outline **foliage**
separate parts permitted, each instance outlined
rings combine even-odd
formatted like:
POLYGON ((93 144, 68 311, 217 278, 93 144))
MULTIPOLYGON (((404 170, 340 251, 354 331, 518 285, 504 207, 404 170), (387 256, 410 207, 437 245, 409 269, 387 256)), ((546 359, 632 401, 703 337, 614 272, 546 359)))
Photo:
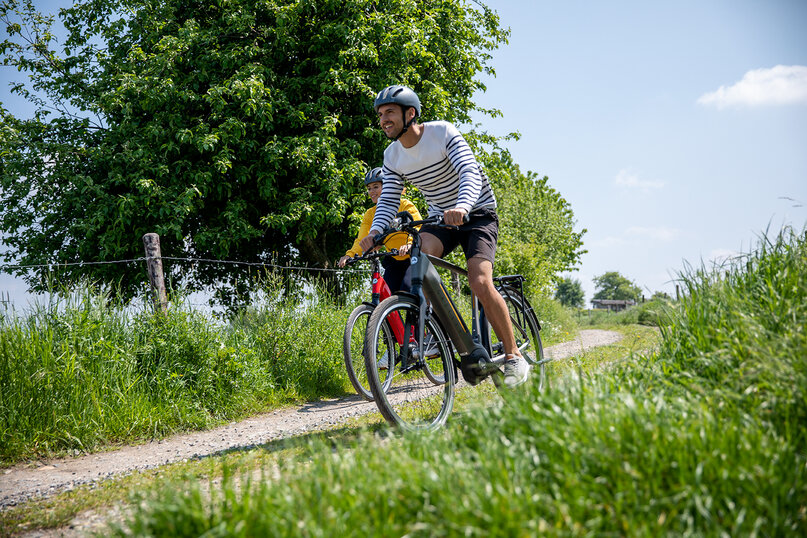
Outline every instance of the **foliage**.
POLYGON ((807 405, 807 277, 807 232, 786 228, 775 238, 763 237, 756 251, 723 267, 712 270, 702 268, 685 273, 682 278, 686 291, 674 313, 672 325, 661 328, 665 337, 660 353, 666 362, 682 367, 675 378, 691 392, 712 391, 722 406, 735 407, 771 422, 784 434, 791 424, 803 425, 791 433, 807 442, 807 405), (739 373, 735 376, 726 376, 728 371, 739 373))
POLYGON ((558 282, 555 294, 555 299, 565 306, 575 308, 581 308, 585 305, 584 298, 584 294, 580 280, 565 277, 558 282))
POLYGON ((651 297, 651 300, 654 300, 671 301, 672 299, 668 293, 661 291, 655 291, 651 297))
POLYGON ((593 278, 596 290, 593 299, 606 300, 629 300, 638 301, 641 296, 641 289, 634 283, 616 271, 612 271, 593 278))
MULTIPOLYGON (((174 296, 166 316, 155 316, 131 306, 124 307, 107 293, 88 283, 69 294, 54 295, 48 304, 38 304, 24 315, 0 306, 0 410, 0 464, 75 451, 93 451, 106 444, 168 435, 176 430, 208 427, 221 421, 288 404, 354 393, 344 369, 342 346, 343 327, 352 308, 367 296, 367 278, 362 279, 366 288, 337 305, 323 289, 315 288, 290 296, 282 279, 274 275, 261 279, 249 306, 240 308, 226 321, 217 320, 174 296)), ((531 302, 540 319, 545 346, 567 337, 572 323, 555 301, 539 297, 531 302)))
MULTIPOLYGON (((174 305, 165 316, 131 312, 87 285, 82 292, 37 307, 24 317, 6 310, 0 318, 0 410, 0 463, 11 463, 23 458, 50 456, 67 451, 90 451, 109 443, 163 436, 180 429, 201 428, 290 402, 342 395, 350 387, 341 357, 341 335, 349 310, 322 299, 266 301, 244 310, 230 324, 222 325, 197 310, 174 305)), ((270 282, 264 290, 264 297, 279 297, 278 288, 270 282)))
MULTIPOLYGON (((481 3, 466 4, 461 0, 290 0, 189 2, 182 0, 81 0, 58 12, 67 34, 60 44, 50 29, 55 17, 38 14, 31 0, 5 0, 0 6, 0 19, 10 36, 0 44, 3 63, 28 74, 29 82, 14 85, 14 91, 37 105, 33 118, 19 118, 2 107, 0 201, 4 209, 0 220, 6 259, 27 265, 129 259, 142 256, 141 236, 154 231, 162 237, 162 256, 327 266, 349 244, 349 222, 358 220, 365 204, 361 180, 366 167, 377 165, 387 141, 375 124, 371 100, 377 90, 391 83, 407 83, 421 95, 425 119, 438 118, 468 124, 472 113, 498 114, 475 105, 472 94, 485 89, 477 74, 492 74, 489 52, 507 39, 496 14, 481 3)), ((250 281, 239 267, 206 264, 174 271, 173 280, 193 288, 214 284, 247 287, 250 281)), ((75 280, 88 276, 107 282, 119 281, 124 293, 132 295, 144 277, 135 267, 112 264, 64 267, 61 278, 75 280)), ((28 283, 40 289, 36 276, 27 274, 28 283)))
POLYGON ((257 475, 249 468, 240 481, 235 473, 225 473, 221 492, 200 483, 187 495, 176 496, 177 485, 167 485, 146 505, 141 504, 119 536, 230 534, 286 536, 363 535, 426 536, 624 536, 803 536, 807 531, 807 439, 805 435, 807 374, 807 291, 806 236, 775 239, 726 277, 699 273, 685 277, 690 293, 677 312, 657 353, 614 361, 596 373, 582 373, 539 393, 534 382, 505 395, 506 405, 485 405, 455 418, 440 435, 405 435, 393 439, 368 436, 354 446, 340 447, 326 441, 311 447, 318 454, 297 465, 267 467, 263 472, 281 479, 248 479, 257 475))
POLYGON ((538 318, 540 326, 540 335, 544 347, 571 340, 577 332, 579 326, 567 307, 563 307, 559 302, 547 296, 536 296, 531 300, 531 304, 538 318))
POLYGON ((522 274, 528 277, 526 285, 531 295, 549 295, 555 279, 559 273, 573 269, 584 253, 582 237, 587 231, 574 232, 574 214, 569 203, 548 183, 549 178, 545 176, 540 178, 533 172, 523 173, 508 151, 485 151, 481 146, 481 140, 475 139, 476 153, 492 183, 497 198, 500 227, 495 270, 497 274, 522 274))

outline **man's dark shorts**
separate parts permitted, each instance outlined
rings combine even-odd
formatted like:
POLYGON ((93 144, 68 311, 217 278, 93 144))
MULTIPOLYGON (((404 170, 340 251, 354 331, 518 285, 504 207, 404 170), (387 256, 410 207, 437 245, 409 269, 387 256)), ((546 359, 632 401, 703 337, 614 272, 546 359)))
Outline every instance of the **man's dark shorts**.
POLYGON ((498 233, 498 218, 495 209, 482 209, 473 211, 469 215, 469 221, 455 230, 443 227, 424 225, 420 233, 428 233, 436 237, 443 245, 443 256, 447 255, 459 245, 463 249, 466 259, 477 257, 494 262, 498 233))

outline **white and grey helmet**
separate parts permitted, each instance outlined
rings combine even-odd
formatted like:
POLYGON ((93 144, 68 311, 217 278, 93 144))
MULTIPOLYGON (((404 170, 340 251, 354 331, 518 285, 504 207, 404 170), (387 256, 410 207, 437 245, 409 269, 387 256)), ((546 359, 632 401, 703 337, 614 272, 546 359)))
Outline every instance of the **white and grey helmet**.
POLYGON ((416 115, 420 117, 421 111, 421 103, 416 93, 411 89, 405 86, 399 85, 391 85, 379 92, 374 101, 374 110, 378 111, 379 106, 392 103, 400 105, 404 108, 412 107, 416 110, 416 115))

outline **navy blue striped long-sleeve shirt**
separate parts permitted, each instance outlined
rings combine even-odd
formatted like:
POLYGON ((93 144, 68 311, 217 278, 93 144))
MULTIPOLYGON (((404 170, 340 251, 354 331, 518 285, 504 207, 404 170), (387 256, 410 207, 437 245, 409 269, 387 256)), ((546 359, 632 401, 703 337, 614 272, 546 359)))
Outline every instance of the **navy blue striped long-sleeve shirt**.
POLYGON ((496 208, 496 200, 488 180, 478 163, 465 140, 453 124, 445 121, 435 121, 423 123, 423 135, 416 145, 410 148, 404 148, 398 140, 385 149, 383 169, 384 183, 371 229, 381 231, 396 214, 405 180, 409 181, 421 191, 427 201, 429 215, 441 214, 450 209, 461 208, 468 213, 479 208, 496 208))

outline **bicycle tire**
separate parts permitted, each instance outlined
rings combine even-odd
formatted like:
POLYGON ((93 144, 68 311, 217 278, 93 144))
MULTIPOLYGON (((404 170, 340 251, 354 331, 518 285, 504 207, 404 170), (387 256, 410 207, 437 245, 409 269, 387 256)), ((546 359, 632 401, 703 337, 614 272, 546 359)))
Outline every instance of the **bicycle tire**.
MULTIPOLYGON (((372 401, 373 397, 367 377, 364 358, 362 354, 366 329, 373 307, 367 304, 361 304, 352 311, 346 323, 343 338, 343 352, 345 365, 349 380, 357 394, 367 401, 372 401)), ((387 374, 381 382, 385 389, 389 387, 392 377, 386 369, 387 374)), ((392 338, 388 329, 384 336, 392 338)))
POLYGON ((384 334, 387 317, 398 313, 408 326, 417 325, 418 306, 412 297, 393 295, 380 303, 371 314, 366 333, 363 351, 368 378, 374 400, 382 415, 390 424, 405 430, 424 431, 437 429, 445 423, 453 407, 455 392, 455 378, 453 364, 452 346, 437 320, 433 318, 427 319, 424 337, 433 336, 439 351, 439 356, 418 361, 410 356, 406 365, 400 357, 400 348, 395 341, 395 364, 392 373, 392 382, 386 390, 379 376, 376 358, 387 343, 384 334), (445 380, 441 383, 434 381, 440 378, 445 380))
MULTIPOLYGON (((549 361, 545 359, 542 341, 540 335, 540 326, 531 305, 527 299, 523 298, 517 290, 508 286, 501 286, 498 290, 504 301, 510 314, 510 318, 516 343, 522 354, 529 364, 535 368, 538 375, 539 389, 543 389, 546 383, 546 365, 549 361)), ((493 340, 492 335, 496 334, 487 323, 487 348, 492 358, 503 353, 502 344, 493 340)))

